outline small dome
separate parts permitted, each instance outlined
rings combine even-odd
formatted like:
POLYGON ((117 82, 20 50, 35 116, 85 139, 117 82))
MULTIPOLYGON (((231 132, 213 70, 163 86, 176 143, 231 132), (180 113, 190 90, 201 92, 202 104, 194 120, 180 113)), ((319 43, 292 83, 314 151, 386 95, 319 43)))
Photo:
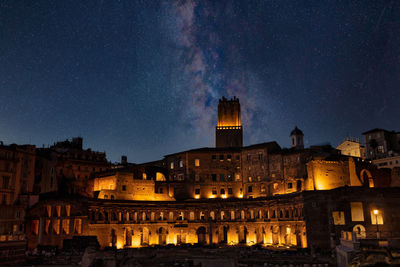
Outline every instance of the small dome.
POLYGON ((296 126, 294 130, 292 131, 290 135, 292 136, 293 135, 300 135, 304 136, 303 132, 296 126))

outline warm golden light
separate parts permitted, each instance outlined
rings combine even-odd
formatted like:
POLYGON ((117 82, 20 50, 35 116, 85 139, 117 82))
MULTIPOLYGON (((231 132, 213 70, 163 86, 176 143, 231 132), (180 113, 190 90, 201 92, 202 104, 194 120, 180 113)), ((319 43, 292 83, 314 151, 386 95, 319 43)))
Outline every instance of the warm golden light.
POLYGON ((199 195, 195 195, 195 199, 199 199, 201 197, 199 195))
POLYGON ((243 194, 239 194, 239 198, 243 198, 243 194))
POLYGON ((224 194, 223 196, 222 194, 222 198, 224 198, 224 199, 228 197, 224 194))
POLYGON ((374 215, 378 215, 379 214, 379 210, 375 209, 373 211, 374 215))
POLYGON ((123 246, 121 242, 117 242, 116 247, 118 248, 116 249, 121 249, 123 246))
POLYGON ((213 195, 210 195, 209 198, 215 198, 217 196, 213 195))

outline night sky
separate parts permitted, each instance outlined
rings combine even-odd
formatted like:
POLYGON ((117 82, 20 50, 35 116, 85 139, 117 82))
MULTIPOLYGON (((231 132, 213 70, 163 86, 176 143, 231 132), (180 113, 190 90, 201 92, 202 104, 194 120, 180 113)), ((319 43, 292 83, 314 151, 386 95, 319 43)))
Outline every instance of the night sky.
POLYGON ((85 147, 107 152, 109 161, 119 161, 121 155, 127 155, 130 162, 142 162, 161 159, 163 155, 197 147, 214 146, 217 104, 221 96, 238 97, 241 103, 245 145, 275 140, 283 147, 289 146, 289 133, 297 125, 304 133, 306 146, 328 142, 335 146, 347 136, 361 137, 362 132, 377 127, 400 131, 400 1, 385 0, 337 1, 308 0, 300 1, 267 0, 261 1, 152 1, 36 1, 0 0, 0 139, 7 143, 46 145, 75 136, 83 136, 85 147))

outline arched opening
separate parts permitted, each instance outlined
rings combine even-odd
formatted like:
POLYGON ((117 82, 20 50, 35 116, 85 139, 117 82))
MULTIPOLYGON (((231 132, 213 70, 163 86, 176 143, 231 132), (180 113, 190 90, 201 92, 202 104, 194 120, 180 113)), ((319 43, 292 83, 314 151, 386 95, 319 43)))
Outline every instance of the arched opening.
POLYGON ((360 224, 358 224, 353 227, 353 232, 355 232, 357 240, 358 239, 365 239, 366 237, 366 231, 364 226, 360 224))
POLYGON ((125 246, 129 247, 132 246, 132 231, 129 227, 125 229, 125 246))
POLYGON ((302 189, 302 181, 301 180, 297 180, 296 185, 296 189, 297 191, 301 191, 302 189))
POLYGON ((272 230, 271 228, 272 232, 272 243, 275 245, 279 244, 279 226, 275 225, 277 226, 271 226, 272 230))
POLYGON ((228 236, 228 226, 221 226, 219 229, 219 236, 218 234, 219 243, 224 244, 228 243, 227 242, 228 236))
POLYGON ((264 231, 263 227, 259 226, 261 227, 257 227, 256 230, 256 243, 258 244, 262 244, 264 241, 264 231))
POLYGON ((360 178, 363 185, 367 187, 371 187, 371 188, 375 187, 374 178, 372 176, 370 171, 366 169, 363 169, 360 173, 360 178))
POLYGON ((198 239, 198 243, 201 244, 206 244, 206 228, 204 227, 199 227, 196 232, 198 239))
POLYGON ((111 236, 111 242, 110 242, 112 247, 116 247, 117 239, 116 233, 115 229, 111 229, 111 233, 110 238, 111 236))
POLYGON ((141 235, 141 245, 148 245, 149 243, 149 229, 147 227, 143 227, 141 235))
POLYGON ((244 244, 247 242, 247 228, 244 226, 240 226, 239 229, 239 243, 244 244))
POLYGON ((161 245, 165 245, 166 243, 167 236, 167 232, 165 228, 161 227, 160 227, 158 231, 159 237, 159 244, 161 245))

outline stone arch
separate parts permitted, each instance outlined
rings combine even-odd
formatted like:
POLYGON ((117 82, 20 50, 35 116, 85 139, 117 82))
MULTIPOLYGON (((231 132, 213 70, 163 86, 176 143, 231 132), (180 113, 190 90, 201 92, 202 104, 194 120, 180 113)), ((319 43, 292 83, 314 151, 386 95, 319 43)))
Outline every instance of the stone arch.
POLYGON ((158 231, 158 236, 160 246, 161 245, 165 245, 167 240, 167 231, 164 227, 160 227, 158 231))
POLYGON ((209 215, 211 216, 209 216, 211 220, 215 220, 215 212, 213 211, 211 211, 209 215))
POLYGON ((374 187, 374 181, 372 175, 370 171, 366 169, 362 169, 360 173, 360 182, 365 186, 374 187))
POLYGON ((111 233, 110 235, 111 239, 111 243, 110 241, 112 247, 116 247, 117 239, 116 231, 115 229, 111 229, 111 233))
POLYGON ((263 227, 261 226, 260 226, 256 228, 256 243, 259 244, 263 244, 264 242, 264 234, 265 232, 263 227))
POLYGON ((201 244, 206 244, 206 228, 202 226, 200 227, 196 230, 197 237, 198 239, 198 243, 201 244))
POLYGON ((128 226, 125 230, 125 246, 129 246, 128 247, 132 246, 132 242, 133 230, 129 227, 128 226))
POLYGON ((218 230, 219 231, 218 238, 219 243, 226 244, 228 240, 228 233, 229 227, 225 225, 226 226, 220 226, 218 230))
POLYGON ((276 226, 271 226, 272 236, 272 243, 275 245, 279 244, 279 231, 280 229, 278 225, 274 225, 276 226))
POLYGON ((240 227, 239 225, 239 235, 238 237, 239 243, 244 244, 247 242, 247 228, 245 226, 241 225, 240 227))
POLYGON ((365 239, 366 237, 366 230, 364 226, 360 224, 358 224, 353 227, 353 233, 354 231, 357 238, 358 239, 365 239))
POLYGON ((143 227, 141 230, 141 245, 149 245, 149 229, 147 227, 143 227))

